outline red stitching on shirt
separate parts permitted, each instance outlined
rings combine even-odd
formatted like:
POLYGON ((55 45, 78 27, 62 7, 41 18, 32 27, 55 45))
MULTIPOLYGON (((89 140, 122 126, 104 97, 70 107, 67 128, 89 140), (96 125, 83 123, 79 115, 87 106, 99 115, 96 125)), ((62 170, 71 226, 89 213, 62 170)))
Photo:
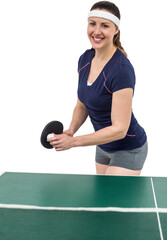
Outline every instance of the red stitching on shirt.
POLYGON ((107 79, 106 78, 104 71, 103 70, 103 75, 105 80, 104 83, 105 88, 106 88, 109 93, 112 93, 107 87, 105 83, 107 79))
POLYGON ((80 69, 79 68, 79 72, 88 65, 91 63, 89 61, 87 64, 80 69))
POLYGON ((133 135, 125 134, 130 137, 135 137, 137 135, 133 135))

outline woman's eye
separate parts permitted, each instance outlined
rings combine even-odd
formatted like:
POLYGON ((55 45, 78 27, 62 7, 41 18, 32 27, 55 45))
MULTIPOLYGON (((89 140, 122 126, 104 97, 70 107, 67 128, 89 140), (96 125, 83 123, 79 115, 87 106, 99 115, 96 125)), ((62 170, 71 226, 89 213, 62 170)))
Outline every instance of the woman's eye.
POLYGON ((91 26, 95 26, 95 23, 90 23, 91 26))
POLYGON ((108 25, 103 25, 104 28, 108 28, 108 25))

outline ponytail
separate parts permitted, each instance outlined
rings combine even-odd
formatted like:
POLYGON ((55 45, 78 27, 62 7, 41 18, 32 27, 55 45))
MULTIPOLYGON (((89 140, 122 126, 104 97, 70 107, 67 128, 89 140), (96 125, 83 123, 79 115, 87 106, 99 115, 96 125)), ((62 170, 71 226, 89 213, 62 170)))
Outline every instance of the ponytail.
POLYGON ((116 48, 118 48, 127 58, 127 54, 121 44, 120 39, 120 29, 119 32, 114 36, 113 43, 116 48))

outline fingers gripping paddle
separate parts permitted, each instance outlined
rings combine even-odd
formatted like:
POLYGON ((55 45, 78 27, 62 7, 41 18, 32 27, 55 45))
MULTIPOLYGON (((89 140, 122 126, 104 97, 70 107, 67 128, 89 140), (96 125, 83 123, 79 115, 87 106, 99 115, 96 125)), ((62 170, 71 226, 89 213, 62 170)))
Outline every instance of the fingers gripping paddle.
POLYGON ((54 147, 48 142, 48 138, 53 137, 52 133, 59 134, 61 134, 63 131, 63 124, 61 122, 57 121, 52 121, 48 123, 43 130, 41 136, 41 143, 44 147, 50 149, 54 147))

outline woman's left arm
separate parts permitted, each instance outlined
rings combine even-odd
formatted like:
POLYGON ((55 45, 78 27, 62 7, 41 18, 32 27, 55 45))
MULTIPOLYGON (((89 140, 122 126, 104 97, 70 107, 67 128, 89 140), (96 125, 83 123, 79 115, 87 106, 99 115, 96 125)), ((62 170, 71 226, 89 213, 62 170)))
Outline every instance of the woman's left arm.
POLYGON ((115 92, 113 93, 112 102, 111 117, 112 125, 104 128, 91 134, 73 137, 71 137, 65 134, 57 135, 55 135, 54 139, 53 137, 51 143, 57 151, 60 151, 68 149, 73 147, 84 146, 99 145, 122 139, 125 137, 129 127, 131 119, 132 109, 132 105, 133 89, 131 88, 127 88, 115 92))

